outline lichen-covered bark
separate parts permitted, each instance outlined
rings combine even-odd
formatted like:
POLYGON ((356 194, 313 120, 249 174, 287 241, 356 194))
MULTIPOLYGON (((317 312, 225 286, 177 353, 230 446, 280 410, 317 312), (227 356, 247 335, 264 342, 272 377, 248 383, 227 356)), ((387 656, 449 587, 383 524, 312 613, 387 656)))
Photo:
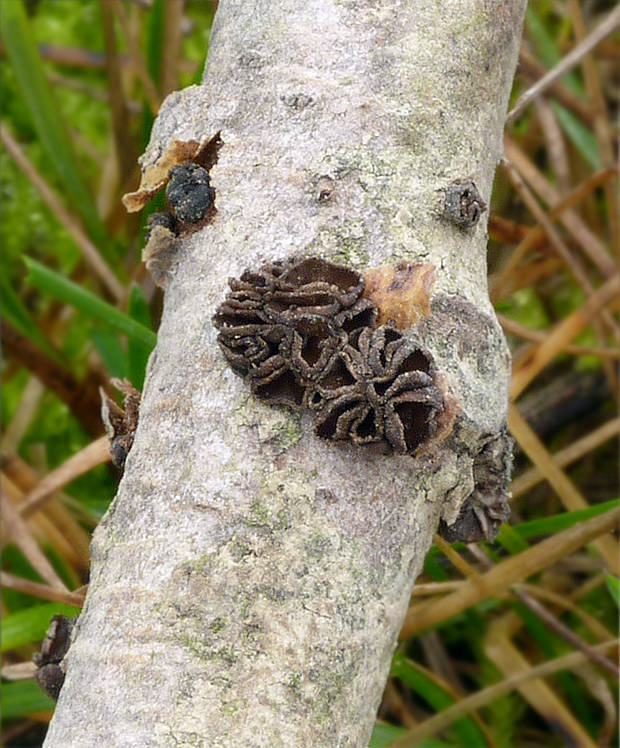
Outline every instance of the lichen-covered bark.
POLYGON ((66 661, 67 674, 46 746, 364 746, 368 739, 411 588, 440 518, 453 522, 463 501, 474 491, 473 458, 490 436, 503 433, 510 360, 486 292, 485 220, 469 230, 442 219, 443 189, 456 179, 473 179, 486 203, 500 152, 502 127, 518 47, 524 0, 303 0, 220 0, 203 84, 169 96, 159 115, 142 167, 154 166, 172 141, 205 143, 219 132, 221 143, 209 172, 216 210, 198 231, 175 240, 166 267, 168 284, 158 346, 150 362, 137 431, 119 493, 95 535, 89 595, 66 661), (430 313, 407 333, 431 352, 461 410, 451 437, 419 457, 374 454, 354 445, 334 446, 313 436, 310 417, 261 404, 225 365, 210 318, 225 295, 227 279, 243 269, 294 254, 316 255, 361 269, 406 259, 435 265, 436 278, 430 313))

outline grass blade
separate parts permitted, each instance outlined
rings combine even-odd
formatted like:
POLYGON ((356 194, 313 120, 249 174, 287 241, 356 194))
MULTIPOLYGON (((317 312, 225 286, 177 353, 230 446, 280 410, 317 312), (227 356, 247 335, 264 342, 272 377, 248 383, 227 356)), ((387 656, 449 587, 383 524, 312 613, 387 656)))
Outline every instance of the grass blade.
POLYGON ((116 334, 108 330, 102 329, 94 329, 91 333, 91 338, 109 373, 113 377, 123 379, 127 377, 127 359, 126 354, 121 346, 116 334))
MULTIPOLYGON (((391 675, 398 678, 407 685, 426 702, 437 711, 441 711, 454 703, 455 699, 420 667, 415 663, 405 657, 401 653, 397 652, 392 666, 391 675)), ((459 738, 459 744, 471 748, 478 746, 488 746, 489 744, 484 734, 475 720, 471 717, 466 717, 454 722, 453 727, 459 738)))
POLYGON ((109 245, 108 235, 98 215, 94 202, 78 168, 77 161, 65 128, 60 118, 58 108, 55 104, 43 70, 32 32, 21 1, 3 2, 0 17, 0 32, 9 58, 15 71, 24 98, 41 142, 71 200, 77 207, 92 238, 103 248, 109 245))
POLYGON ((614 600, 617 606, 620 607, 620 579, 612 575, 607 575, 606 580, 607 589, 614 600))
POLYGON ((97 320, 109 328, 125 334, 131 339, 136 341, 151 350, 155 347, 157 338, 156 334, 121 311, 59 274, 30 258, 23 258, 28 270, 28 280, 37 289, 79 310, 89 317, 97 320))
POLYGON ((4 618, 2 624, 2 634, 1 651, 7 651, 28 644, 40 641, 44 638, 53 615, 63 615, 69 617, 74 617, 80 614, 80 608, 60 603, 46 603, 25 608, 4 618))
POLYGON ((32 714, 51 712, 56 708, 53 700, 42 692, 38 685, 32 680, 27 680, 10 683, 2 683, 1 687, 2 709, 3 720, 16 719, 22 718, 32 714))
POLYGON ((42 350, 51 358, 60 364, 60 358, 57 352, 52 348, 31 318, 27 310, 10 284, 5 270, 0 275, 0 316, 13 326, 16 330, 42 350))
MULTIPOLYGON (((367 748, 383 748, 407 731, 403 728, 380 722, 376 722, 367 748)), ((417 748, 454 748, 453 745, 437 739, 431 738, 418 743, 417 748)))
MULTIPOLYGON (((517 534, 523 539, 545 535, 552 535, 587 520, 620 506, 620 499, 616 499, 601 503, 583 510, 577 510, 519 524, 510 528, 512 532, 517 534)), ((496 541, 503 543, 504 532, 509 528, 503 527, 496 541)))
MULTIPOLYGON (((143 386, 146 368, 151 349, 141 343, 130 339, 128 342, 127 355, 127 367, 129 379, 138 390, 142 390, 143 386)), ((139 286, 133 285, 131 289, 129 300, 128 311, 132 319, 141 324, 146 328, 150 329, 151 325, 151 317, 150 308, 139 286)))
POLYGON ((558 121, 568 138, 590 166, 594 169, 601 169, 601 160, 599 155, 598 144, 596 138, 590 130, 581 123, 575 115, 560 104, 552 101, 551 105, 554 111, 558 121))

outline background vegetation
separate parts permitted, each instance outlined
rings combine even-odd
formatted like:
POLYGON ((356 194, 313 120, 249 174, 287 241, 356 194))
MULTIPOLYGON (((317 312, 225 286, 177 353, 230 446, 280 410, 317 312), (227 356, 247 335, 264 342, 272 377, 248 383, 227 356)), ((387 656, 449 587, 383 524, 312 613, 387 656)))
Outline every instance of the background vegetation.
MULTIPOLYGON (((618 543, 614 534, 620 515, 617 481, 619 323, 618 319, 620 230, 615 159, 620 47, 619 37, 605 34, 588 54, 577 52, 577 62, 510 120, 506 137, 507 162, 499 167, 489 216, 491 293, 515 356, 510 423, 516 454, 512 521, 494 543, 450 547, 437 538, 414 593, 373 738, 372 746, 588 746, 616 744, 617 694, 618 543)), ((146 145, 152 122, 165 93, 200 80, 215 3, 204 0, 2 0, 0 9, 2 138, 1 201, 2 392, 3 634, 3 739, 6 746, 40 746, 54 705, 34 684, 32 658, 54 613, 78 614, 88 576, 88 537, 113 498, 119 476, 111 466, 99 414, 99 386, 111 393, 110 377, 127 378, 140 389, 147 357, 155 342, 162 299, 140 262, 145 216, 127 216, 119 198, 138 184, 137 158, 146 145)), ((614 3, 537 0, 529 6, 513 102, 591 36, 614 10, 614 3)))

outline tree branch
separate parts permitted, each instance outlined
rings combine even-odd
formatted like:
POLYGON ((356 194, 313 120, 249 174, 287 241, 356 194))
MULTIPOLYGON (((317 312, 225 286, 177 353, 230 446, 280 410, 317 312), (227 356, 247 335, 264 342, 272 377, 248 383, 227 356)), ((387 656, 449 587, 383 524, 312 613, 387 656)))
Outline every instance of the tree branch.
POLYGON ((510 356, 487 296, 484 220, 475 223, 489 197, 495 167, 502 153, 502 129, 518 48, 525 0, 396 3, 391 0, 227 1, 218 8, 203 85, 170 95, 162 106, 143 160, 143 190, 131 197, 137 207, 164 183, 179 151, 208 170, 216 201, 201 223, 183 228, 154 226, 150 255, 165 256, 161 278, 167 288, 157 350, 150 360, 136 437, 115 502, 95 533, 90 591, 66 663, 67 677, 45 745, 359 746, 367 743, 413 583, 440 519, 452 526, 464 501, 483 493, 480 475, 492 464, 503 476, 508 458, 505 431, 510 356), (261 404, 225 364, 211 319, 226 293, 228 277, 295 254, 317 256, 361 270, 403 260, 434 264, 437 273, 429 315, 403 334, 429 351, 460 411, 451 436, 419 456, 376 454, 352 443, 337 447, 314 436, 310 415, 261 404), (444 217, 445 190, 456 180, 472 180, 481 195, 455 224, 444 217))

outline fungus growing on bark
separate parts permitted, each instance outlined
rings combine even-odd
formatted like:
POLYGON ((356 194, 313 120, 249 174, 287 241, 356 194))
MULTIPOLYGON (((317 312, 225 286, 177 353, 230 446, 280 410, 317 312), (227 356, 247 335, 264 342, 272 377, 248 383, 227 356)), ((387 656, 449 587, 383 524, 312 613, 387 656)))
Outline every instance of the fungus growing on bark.
POLYGON ((209 138, 205 138, 201 142, 194 140, 182 141, 177 138, 173 138, 165 149, 157 151, 157 158, 143 167, 140 185, 136 191, 123 195, 122 202, 129 213, 136 212, 144 208, 149 201, 167 184, 171 176, 171 171, 174 166, 192 162, 198 164, 208 172, 217 161, 218 151, 222 144, 219 131, 209 138))
POLYGON ((449 542, 461 541, 471 543, 486 539, 493 540, 497 535, 501 526, 510 517, 509 496, 508 488, 510 481, 512 454, 512 444, 505 428, 485 443, 473 459, 474 491, 465 501, 455 522, 451 526, 442 520, 438 530, 439 534, 449 542))
POLYGON ((33 661, 37 668, 35 672, 35 680, 41 689, 54 700, 57 700, 65 678, 65 671, 62 662, 69 648, 71 635, 73 627, 73 621, 62 615, 53 615, 45 637, 42 643, 40 652, 33 655, 33 661))
POLYGON ((473 181, 469 180, 456 180, 445 188, 445 199, 443 211, 444 217, 460 228, 467 229, 475 227, 481 215, 487 208, 486 204, 473 181))
POLYGON ((337 440, 348 439, 358 444, 385 442, 396 452, 402 454, 413 454, 420 445, 431 438, 435 434, 437 416, 443 407, 442 394, 434 383, 434 368, 429 355, 411 343, 392 327, 382 326, 376 329, 364 328, 353 333, 344 347, 333 359, 312 395, 311 406, 317 409, 316 432, 321 437, 337 440))
POLYGON ((124 394, 124 411, 100 387, 100 394, 102 400, 101 415, 110 443, 110 450, 111 460, 114 465, 123 470, 127 456, 132 447, 138 422, 138 416, 141 394, 127 380, 111 379, 113 386, 124 394))
POLYGON ((213 203, 214 197, 214 191, 210 185, 208 172, 198 164, 190 162, 173 166, 170 171, 170 178, 167 188, 167 199, 175 216, 180 222, 193 224, 203 220, 213 203))
POLYGON ((150 215, 147 222, 146 239, 149 240, 156 226, 161 226, 174 235, 178 235, 178 224, 175 216, 170 213, 164 212, 155 212, 150 215))
POLYGON ((247 378, 255 395, 271 403, 284 403, 298 407, 303 404, 307 383, 319 376, 351 330, 374 321, 375 312, 371 303, 360 298, 364 282, 356 271, 317 258, 293 259, 263 265, 258 271, 246 270, 239 279, 229 279, 230 291, 214 316, 214 323, 219 331, 218 341, 228 362, 236 373, 247 378))
MULTIPOLYGON (((142 259, 157 286, 166 289, 170 280, 170 272, 178 252, 180 241, 176 232, 166 226, 171 224, 162 219, 152 224, 149 221, 148 240, 142 251, 142 259)), ((161 213, 153 215, 168 216, 176 223, 176 219, 170 214, 161 213)))
POLYGON ((316 200, 321 203, 327 202, 331 197, 335 189, 335 183, 333 179, 327 175, 323 175, 317 180, 315 194, 316 200))
POLYGON ((358 444, 382 443, 398 453, 412 454, 435 434, 438 418, 444 408, 444 398, 435 380, 436 374, 431 356, 390 326, 375 327, 379 311, 371 299, 361 297, 365 287, 363 276, 349 268, 312 257, 297 258, 266 264, 256 271, 246 270, 239 279, 229 279, 230 291, 213 318, 221 348, 232 369, 247 380, 256 396, 269 403, 283 403, 297 408, 308 407, 315 412, 316 435, 331 440, 349 440, 358 444))
POLYGON ((170 272, 182 240, 200 229, 215 216, 215 191, 210 184, 209 171, 217 161, 219 149, 222 143, 219 132, 210 138, 200 142, 193 140, 185 142, 174 138, 166 149, 158 155, 157 159, 143 169, 140 187, 136 191, 123 196, 123 203, 129 213, 141 210, 165 186, 168 202, 168 211, 155 213, 149 219, 146 234, 147 243, 142 252, 143 259, 156 284, 162 288, 167 288, 170 278, 170 272))

